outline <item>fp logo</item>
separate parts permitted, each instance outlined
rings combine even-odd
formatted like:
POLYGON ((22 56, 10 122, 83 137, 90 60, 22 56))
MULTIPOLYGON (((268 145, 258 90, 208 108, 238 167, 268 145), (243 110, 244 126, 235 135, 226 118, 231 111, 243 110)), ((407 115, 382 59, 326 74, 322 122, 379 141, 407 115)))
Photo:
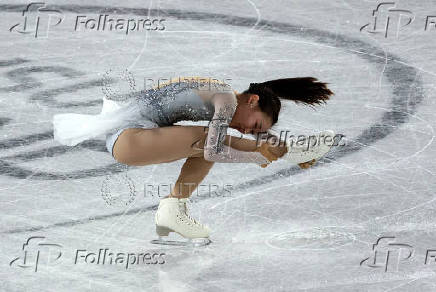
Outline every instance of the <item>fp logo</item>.
POLYGON ((24 18, 23 23, 18 23, 14 25, 10 28, 10 32, 15 31, 24 34, 33 34, 35 38, 40 37, 40 32, 45 33, 45 37, 47 37, 51 26, 55 26, 59 24, 63 21, 64 17, 61 11, 52 9, 47 9, 44 2, 32 2, 22 11, 22 15, 24 18))
POLYGON ((385 237, 380 237, 374 245, 373 243, 373 258, 369 257, 364 259, 359 263, 361 267, 365 262, 368 267, 375 268, 384 268, 384 271, 387 272, 388 266, 395 265, 397 272, 400 261, 406 260, 412 257, 414 251, 413 247, 407 244, 393 242, 396 237, 385 237))
POLYGON ((37 236, 29 237, 22 247, 23 253, 22 257, 18 257, 14 259, 10 262, 10 266, 15 265, 22 268, 33 268, 36 273, 40 262, 44 262, 48 265, 56 261, 61 257, 62 253, 60 250, 62 247, 61 245, 57 244, 48 243, 44 242, 45 237, 37 236))
POLYGON ((392 28, 396 29, 396 35, 397 39, 401 28, 406 26, 410 24, 415 18, 414 14, 410 10, 397 9, 393 9, 396 7, 395 2, 384 2, 379 4, 375 10, 373 10, 373 23, 366 24, 360 28, 360 32, 366 28, 367 32, 376 34, 379 33, 384 33, 385 38, 389 37, 388 36, 388 31, 392 28), (396 25, 394 20, 397 19, 396 25), (401 20, 406 19, 406 22, 401 20), (403 21, 406 24, 402 24, 403 21))

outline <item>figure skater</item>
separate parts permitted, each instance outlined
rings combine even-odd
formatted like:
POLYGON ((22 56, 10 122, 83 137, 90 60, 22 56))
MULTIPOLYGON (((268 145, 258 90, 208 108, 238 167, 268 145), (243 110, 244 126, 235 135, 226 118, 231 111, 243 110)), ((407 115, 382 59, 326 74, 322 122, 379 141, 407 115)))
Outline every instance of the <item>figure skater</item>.
MULTIPOLYGON (((137 166, 166 163, 186 158, 178 178, 168 197, 162 198, 155 216, 156 229, 159 239, 153 243, 166 243, 162 236, 168 236, 170 232, 175 232, 189 240, 178 243, 194 242, 196 246, 210 243, 209 237, 210 229, 190 216, 187 206, 188 198, 208 173, 215 163, 254 163, 264 168, 277 159, 283 158, 304 168, 310 167, 330 149, 331 145, 320 143, 309 150, 305 147, 290 144, 288 140, 283 143, 271 143, 279 139, 256 140, 237 138, 225 134, 229 126, 244 134, 258 134, 267 132, 278 120, 281 104, 280 98, 312 106, 325 103, 333 93, 325 84, 312 77, 288 78, 250 84, 249 88, 241 93, 236 92, 226 83, 199 77, 176 78, 166 84, 140 92, 126 104, 121 105, 103 97, 103 107, 100 115, 66 114, 54 115, 54 139, 62 144, 71 146, 105 133, 107 151, 120 163, 137 166), (173 125, 179 121, 209 121, 208 127, 173 125)), ((332 131, 326 131, 324 135, 333 135, 332 131)))

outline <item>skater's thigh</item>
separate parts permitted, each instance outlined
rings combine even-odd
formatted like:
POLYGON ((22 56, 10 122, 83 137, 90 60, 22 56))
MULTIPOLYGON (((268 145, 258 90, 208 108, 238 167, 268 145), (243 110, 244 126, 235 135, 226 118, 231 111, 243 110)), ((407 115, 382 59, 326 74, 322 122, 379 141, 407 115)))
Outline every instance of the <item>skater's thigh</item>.
POLYGON ((200 126, 169 126, 151 129, 135 128, 126 129, 122 132, 114 145, 113 150, 114 158, 118 161, 130 165, 144 165, 169 162, 188 157, 200 157, 204 155, 202 149, 192 145, 200 140, 200 144, 204 143, 207 133, 204 127, 200 126))

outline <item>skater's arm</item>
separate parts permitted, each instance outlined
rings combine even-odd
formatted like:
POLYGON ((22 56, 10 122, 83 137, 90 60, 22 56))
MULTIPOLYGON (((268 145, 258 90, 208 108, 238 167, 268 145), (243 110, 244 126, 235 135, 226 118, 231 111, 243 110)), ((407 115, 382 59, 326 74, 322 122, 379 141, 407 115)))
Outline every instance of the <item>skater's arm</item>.
POLYGON ((233 93, 228 92, 224 93, 215 93, 212 99, 215 107, 215 113, 210 123, 204 151, 204 158, 209 161, 231 163, 255 163, 260 165, 272 162, 269 160, 259 152, 255 151, 254 152, 242 151, 237 150, 224 144, 224 141, 227 133, 227 129, 232 119, 236 109, 237 104, 236 97, 233 93))

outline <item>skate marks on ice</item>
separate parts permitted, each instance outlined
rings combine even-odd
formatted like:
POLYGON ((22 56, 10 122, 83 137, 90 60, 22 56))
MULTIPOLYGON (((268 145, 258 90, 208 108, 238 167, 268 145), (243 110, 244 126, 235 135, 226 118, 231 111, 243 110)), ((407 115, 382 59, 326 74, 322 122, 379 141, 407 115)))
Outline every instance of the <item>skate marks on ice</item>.
MULTIPOLYGON (((264 31, 306 39, 329 46, 337 48, 361 58, 374 66, 379 65, 384 66, 384 75, 393 88, 392 97, 390 108, 385 111, 380 120, 376 121, 369 127, 365 129, 356 137, 348 141, 347 145, 333 151, 320 161, 324 163, 329 163, 339 158, 357 151, 386 137, 393 132, 399 125, 407 122, 410 116, 414 114, 423 97, 423 85, 417 70, 413 67, 409 66, 405 60, 361 40, 334 33, 274 21, 262 20, 258 23, 256 18, 233 16, 229 15, 168 9, 151 10, 140 8, 134 8, 70 5, 53 5, 52 7, 64 12, 79 13, 108 13, 142 15, 149 12, 158 13, 162 16, 179 20, 204 21, 237 27, 250 28, 257 24, 264 31)), ((46 172, 24 168, 18 165, 20 161, 27 161, 38 158, 59 156, 70 150, 63 146, 53 146, 46 149, 33 151, 0 159, 0 171, 3 175, 21 179, 53 180, 72 179, 101 176, 121 171, 118 163, 94 169, 86 169, 66 173, 46 172)), ((30 75, 39 72, 52 72, 65 76, 76 77, 83 73, 64 66, 49 66, 45 67, 29 66, 30 60, 17 58, 9 60, 0 60, 0 69, 15 66, 25 66, 3 73, 16 83, 11 87, 1 88, 0 91, 21 90, 28 90, 41 87, 41 83, 34 79, 30 75), (23 80, 20 74, 27 76, 23 80)), ((62 88, 41 91, 37 93, 31 94, 30 100, 35 101, 54 108, 76 107, 77 103, 58 103, 55 98, 60 93, 85 89, 101 85, 101 80, 94 79, 62 88)), ((16 137, 0 141, 0 149, 8 150, 24 145, 29 146, 35 143, 53 139, 51 130, 40 133, 16 137)), ((244 182, 234 186, 235 191, 265 184, 283 177, 293 175, 303 171, 296 166, 281 169, 273 174, 264 176, 244 182)), ((24 229, 7 230, 1 233, 15 233, 39 230, 61 226, 72 226, 123 215, 124 213, 113 213, 108 215, 74 221, 62 222, 50 225, 24 229)), ((96 151, 106 152, 104 142, 99 140, 89 140, 80 144, 81 147, 96 151)), ((1 4, 1 11, 5 13, 19 13, 23 9, 23 5, 1 4)), ((151 210, 157 206, 145 208, 137 208, 128 212, 130 214, 151 210)), ((81 103, 80 106, 90 106, 99 104, 101 99, 81 103)), ((12 119, 5 117, 0 117, 4 124, 10 123, 12 119)), ((323 164, 318 164, 312 167, 317 167, 323 164)))
POLYGON ((152 240, 151 239, 150 243, 160 245, 178 246, 195 247, 201 247, 209 245, 209 244, 213 242, 209 239, 197 239, 177 240, 169 240, 164 237, 159 237, 158 239, 152 240))
POLYGON ((303 250, 318 251, 336 249, 352 243, 356 240, 355 230, 346 230, 345 228, 336 226, 329 227, 328 225, 324 227, 314 227, 305 229, 297 230, 276 234, 267 239, 265 243, 271 248, 285 250, 303 250))

